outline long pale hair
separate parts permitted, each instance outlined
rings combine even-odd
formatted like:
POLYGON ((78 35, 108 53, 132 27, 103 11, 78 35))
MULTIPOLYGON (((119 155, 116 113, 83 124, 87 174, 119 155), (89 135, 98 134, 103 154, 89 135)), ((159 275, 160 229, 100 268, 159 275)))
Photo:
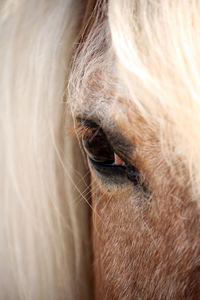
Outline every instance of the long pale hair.
POLYGON ((62 0, 54 1, 37 1, 33 0, 25 1, 8 1, 0 2, 0 61, 1 69, 0 76, 1 104, 0 116, 1 150, 0 162, 1 170, 0 190, 1 196, 0 222, 1 226, 0 235, 0 299, 89 299, 90 257, 89 248, 89 220, 85 202, 81 195, 87 188, 87 180, 81 179, 85 170, 75 138, 68 134, 68 128, 71 124, 65 96, 66 92, 67 77, 71 55, 79 32, 84 8, 83 2, 62 0))

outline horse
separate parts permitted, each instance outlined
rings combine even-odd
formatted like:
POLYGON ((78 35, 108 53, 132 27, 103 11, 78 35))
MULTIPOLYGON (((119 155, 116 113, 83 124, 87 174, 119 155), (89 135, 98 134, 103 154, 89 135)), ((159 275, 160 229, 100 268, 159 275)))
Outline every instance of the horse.
POLYGON ((4 300, 121 299, 127 300, 138 299, 200 299, 200 252, 199 233, 200 213, 199 209, 200 185, 200 138, 199 134, 200 90, 199 80, 200 70, 199 50, 200 4, 199 0, 134 0, 57 0, 23 0, 19 1, 5 0, 0 3, 0 59, 1 71, 0 75, 1 105, 0 116, 1 140, 1 170, 0 191, 1 195, 0 264, 0 299, 4 300))

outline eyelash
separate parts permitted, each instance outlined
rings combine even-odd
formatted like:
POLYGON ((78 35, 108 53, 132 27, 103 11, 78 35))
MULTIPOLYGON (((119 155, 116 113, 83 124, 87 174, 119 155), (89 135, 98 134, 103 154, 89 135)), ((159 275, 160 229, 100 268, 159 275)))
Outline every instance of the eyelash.
POLYGON ((136 186, 140 185, 140 181, 139 172, 135 167, 129 164, 122 158, 116 152, 113 148, 106 135, 103 131, 101 127, 94 123, 86 120, 79 120, 79 127, 78 134, 82 140, 83 147, 87 155, 89 161, 96 170, 103 175, 110 175, 114 176, 121 175, 126 175, 126 178, 130 181, 136 186))

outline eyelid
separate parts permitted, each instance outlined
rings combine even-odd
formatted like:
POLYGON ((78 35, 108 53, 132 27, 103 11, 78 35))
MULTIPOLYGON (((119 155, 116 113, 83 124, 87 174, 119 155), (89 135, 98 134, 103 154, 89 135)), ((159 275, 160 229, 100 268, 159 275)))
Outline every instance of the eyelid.
POLYGON ((80 118, 76 118, 77 123, 78 127, 89 128, 98 128, 101 126, 96 123, 92 121, 86 119, 80 118))

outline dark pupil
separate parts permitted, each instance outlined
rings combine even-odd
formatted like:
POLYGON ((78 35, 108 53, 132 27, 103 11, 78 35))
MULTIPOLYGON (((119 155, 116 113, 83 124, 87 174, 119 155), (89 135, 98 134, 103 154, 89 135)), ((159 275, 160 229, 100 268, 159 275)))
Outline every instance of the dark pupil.
POLYGON ((86 138, 85 136, 83 139, 83 144, 88 155, 91 159, 97 162, 101 162, 103 163, 110 164, 114 163, 114 152, 107 139, 106 136, 100 128, 94 128, 88 133, 86 138))

